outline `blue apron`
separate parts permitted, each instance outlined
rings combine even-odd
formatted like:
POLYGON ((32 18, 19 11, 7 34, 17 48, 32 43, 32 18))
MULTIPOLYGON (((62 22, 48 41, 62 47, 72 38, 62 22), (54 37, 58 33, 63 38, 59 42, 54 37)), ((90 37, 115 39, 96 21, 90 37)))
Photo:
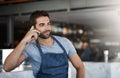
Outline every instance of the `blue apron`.
POLYGON ((62 49, 63 51, 63 53, 43 53, 43 52, 40 45, 39 44, 37 39, 37 46, 39 50, 41 57, 41 63, 40 68, 36 76, 36 78, 68 78, 68 58, 67 53, 65 49, 61 44, 56 38, 52 36, 53 38, 62 49))

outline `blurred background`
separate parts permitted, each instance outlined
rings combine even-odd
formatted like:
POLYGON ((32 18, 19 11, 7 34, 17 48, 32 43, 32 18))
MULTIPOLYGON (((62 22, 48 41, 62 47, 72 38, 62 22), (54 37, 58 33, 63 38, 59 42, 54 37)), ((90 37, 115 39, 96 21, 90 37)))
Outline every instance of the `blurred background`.
MULTIPOLYGON (((94 56, 94 60, 89 60, 87 61, 102 62, 119 62, 120 60, 120 0, 0 0, 0 50, 0 65, 3 65, 2 61, 3 51, 5 49, 14 49, 16 46, 24 36, 31 26, 30 26, 28 21, 31 13, 36 10, 45 10, 49 12, 51 21, 52 29, 52 33, 56 35, 64 36, 71 40, 77 51, 80 57, 83 53, 81 46, 83 44, 81 44, 85 39, 89 39, 89 44, 95 51, 96 52, 94 56)), ((26 63, 24 64, 27 64, 27 60, 26 63)))

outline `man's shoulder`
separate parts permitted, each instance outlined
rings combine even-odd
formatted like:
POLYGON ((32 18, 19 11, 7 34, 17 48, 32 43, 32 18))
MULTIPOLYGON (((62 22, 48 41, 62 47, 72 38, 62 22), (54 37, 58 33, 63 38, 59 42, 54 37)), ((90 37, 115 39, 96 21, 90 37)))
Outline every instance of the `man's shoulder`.
POLYGON ((60 44, 66 45, 70 45, 71 43, 71 41, 67 38, 63 36, 53 36, 60 42, 62 43, 60 44))
POLYGON ((52 37, 54 37, 58 40, 66 40, 67 38, 63 36, 52 35, 54 36, 52 37))

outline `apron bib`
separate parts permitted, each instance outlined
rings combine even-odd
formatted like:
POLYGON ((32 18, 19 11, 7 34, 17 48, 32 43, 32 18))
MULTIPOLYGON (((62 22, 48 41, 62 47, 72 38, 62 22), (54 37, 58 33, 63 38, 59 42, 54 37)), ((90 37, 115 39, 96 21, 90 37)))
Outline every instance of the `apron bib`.
POLYGON ((36 76, 36 78, 68 78, 68 58, 67 53, 65 49, 61 44, 56 38, 52 36, 53 38, 61 48, 63 51, 63 53, 46 53, 44 54, 42 50, 40 45, 39 44, 37 39, 37 46, 41 55, 41 63, 40 68, 36 76))

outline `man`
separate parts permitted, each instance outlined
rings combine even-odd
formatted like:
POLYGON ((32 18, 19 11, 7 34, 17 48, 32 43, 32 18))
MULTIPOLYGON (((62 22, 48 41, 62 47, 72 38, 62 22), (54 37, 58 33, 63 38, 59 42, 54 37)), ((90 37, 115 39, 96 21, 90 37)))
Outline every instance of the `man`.
POLYGON ((96 57, 97 53, 96 49, 90 45, 90 41, 87 37, 83 36, 81 39, 82 46, 81 51, 82 55, 81 56, 82 61, 96 61, 96 57))
POLYGON ((35 77, 36 78, 68 78, 68 58, 76 69, 77 71, 77 78, 84 78, 84 66, 81 60, 77 54, 75 49, 70 41, 66 38, 58 36, 52 35, 51 34, 51 30, 50 19, 48 13, 45 11, 36 11, 32 13, 30 17, 30 21, 33 26, 31 27, 30 31, 28 31, 24 38, 21 41, 18 45, 8 57, 6 58, 3 69, 7 72, 11 71, 12 70, 18 66, 26 59, 28 59, 30 62, 32 66, 33 73, 35 77))

